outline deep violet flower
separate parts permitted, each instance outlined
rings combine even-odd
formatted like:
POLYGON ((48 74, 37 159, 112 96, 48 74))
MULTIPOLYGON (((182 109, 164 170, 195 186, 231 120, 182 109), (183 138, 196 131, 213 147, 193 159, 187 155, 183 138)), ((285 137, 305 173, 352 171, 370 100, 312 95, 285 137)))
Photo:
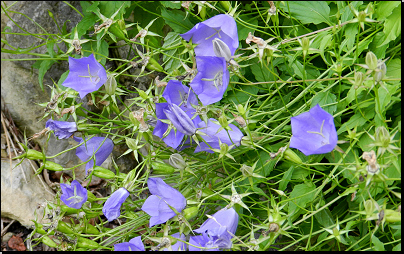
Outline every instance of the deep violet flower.
POLYGON ((141 236, 137 236, 139 237, 132 238, 129 242, 125 242, 117 244, 114 245, 114 250, 117 251, 145 251, 144 245, 142 241, 141 240, 141 236))
POLYGON ((221 57, 211 56, 196 56, 197 68, 198 72, 195 77, 190 84, 190 85, 204 106, 220 101, 223 97, 223 95, 227 88, 229 83, 230 77, 225 58, 221 57))
POLYGON ((291 117, 292 135, 290 142, 290 147, 298 149, 307 156, 314 154, 322 154, 330 152, 334 149, 337 144, 338 137, 334 123, 333 116, 324 110, 317 104, 307 112, 305 112, 295 117, 291 117))
POLYGON ((149 224, 149 227, 159 224, 164 223, 169 219, 177 215, 167 204, 176 209, 177 212, 181 212, 185 208, 186 204, 186 200, 184 196, 178 191, 167 184, 160 178, 149 178, 147 182, 149 190, 152 195, 147 198, 141 209, 151 216, 149 224))
POLYGON ((198 124, 198 130, 208 135, 201 135, 205 142, 200 142, 194 152, 206 151, 210 153, 214 153, 210 148, 216 149, 220 149, 219 139, 223 144, 224 143, 230 146, 231 145, 239 146, 242 138, 243 134, 235 125, 231 124, 227 125, 232 129, 228 131, 224 130, 224 129, 217 133, 217 132, 221 126, 217 120, 210 118, 207 124, 202 121, 198 124), (206 144, 207 142, 210 146, 210 147, 206 144))
MULTIPOLYGON (((178 241, 173 245, 171 247, 173 251, 185 251, 186 249, 187 244, 183 242, 179 241, 178 241)), ((181 237, 179 232, 174 234, 170 235, 175 238, 180 239, 184 241, 186 241, 186 238, 184 234, 181 234, 181 237)), ((169 249, 168 248, 164 248, 163 251, 169 251, 169 249)))
POLYGON ((75 122, 56 121, 51 119, 47 120, 45 127, 49 129, 50 130, 54 131, 55 136, 59 138, 60 139, 66 139, 72 136, 74 132, 78 131, 77 130, 77 126, 75 122))
POLYGON ((77 180, 73 180, 70 184, 60 184, 61 190, 62 190, 62 194, 60 198, 67 206, 72 208, 79 209, 81 208, 83 204, 87 201, 88 196, 87 195, 87 189, 81 186, 81 185, 77 180))
POLYGON ((192 37, 192 43, 198 44, 194 50, 196 56, 216 56, 213 47, 213 43, 212 41, 216 38, 218 38, 226 44, 229 48, 232 56, 238 47, 239 43, 238 39, 237 26, 234 18, 229 15, 225 14, 219 14, 209 19, 199 23, 194 26, 191 30, 186 33, 179 35, 184 39, 189 42, 192 37))
POLYGON ((69 69, 70 71, 66 79, 62 85, 66 87, 69 87, 80 93, 79 94, 81 99, 82 98, 89 93, 98 90, 107 80, 107 75, 105 69, 95 58, 93 54, 92 54, 87 57, 84 57, 80 59, 76 59, 69 56, 69 69))
MULTIPOLYGON (((224 208, 217 212, 212 216, 214 219, 210 218, 204 222, 200 228, 193 231, 198 233, 202 233, 202 235, 189 238, 191 243, 198 246, 216 249, 219 248, 231 248, 231 239, 235 233, 238 225, 238 215, 234 208, 224 208)), ((202 250, 195 247, 189 246, 190 251, 195 250, 202 250)))
POLYGON ((120 209, 122 204, 126 199, 129 195, 129 193, 125 188, 121 187, 113 193, 111 195, 104 204, 103 209, 102 208, 103 213, 109 221, 112 221, 116 219, 120 216, 120 209))
MULTIPOLYGON (((95 153, 96 162, 96 166, 100 166, 106 160, 113 150, 114 144, 112 140, 108 138, 100 137, 94 137, 88 140, 84 143, 82 138, 78 137, 73 137, 76 142, 82 143, 83 144, 76 149, 76 154, 82 161, 86 161, 95 153)), ((92 158, 86 165, 86 175, 88 170, 94 166, 94 162, 92 158)))
POLYGON ((189 87, 187 87, 178 81, 171 80, 168 83, 162 96, 166 99, 167 103, 156 103, 156 115, 158 119, 153 134, 163 139, 164 142, 169 146, 175 149, 179 146, 182 140, 185 135, 193 135, 196 130, 196 125, 201 121, 199 116, 197 116, 191 120, 196 111, 192 106, 198 104, 196 96, 189 87), (159 120, 169 119, 173 125, 177 129, 176 133, 173 128, 165 138, 163 134, 167 131, 168 125, 159 120))

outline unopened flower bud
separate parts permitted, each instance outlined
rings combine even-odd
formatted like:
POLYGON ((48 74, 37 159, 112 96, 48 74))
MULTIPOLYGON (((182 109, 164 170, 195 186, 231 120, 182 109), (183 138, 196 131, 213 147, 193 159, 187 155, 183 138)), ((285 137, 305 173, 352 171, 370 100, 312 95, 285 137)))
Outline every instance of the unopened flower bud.
POLYGON ((298 164, 303 164, 303 163, 300 157, 290 149, 288 148, 287 148, 284 153, 283 155, 284 159, 294 162, 298 164))
POLYGON ((374 75, 375 82, 379 82, 382 81, 386 74, 387 70, 386 64, 384 63, 385 62, 381 63, 381 60, 378 60, 379 64, 378 62, 378 68, 376 70, 375 75, 374 73, 375 77, 374 75))
POLYGON ((242 115, 244 115, 246 112, 245 108, 240 104, 238 104, 237 107, 237 111, 242 115))
POLYGON ((193 218, 197 215, 198 211, 198 207, 190 207, 185 209, 184 208, 183 212, 185 219, 189 220, 193 218))
POLYGON ((225 114, 223 114, 219 117, 218 121, 219 119, 219 122, 223 128, 225 128, 229 125, 228 124, 227 118, 225 114))
POLYGON ((364 74, 361 72, 356 72, 354 76, 354 82, 355 88, 357 88, 362 85, 363 82, 365 78, 364 74))
POLYGON ((117 83, 115 77, 113 75, 109 75, 107 80, 105 84, 105 89, 107 93, 107 94, 111 95, 115 94, 116 89, 117 87, 117 83))
POLYGON ((377 127, 375 133, 375 141, 381 145, 383 147, 388 147, 390 142, 390 134, 388 130, 383 126, 379 126, 381 127, 377 127))
POLYGON ((241 170, 243 176, 245 177, 249 177, 253 175, 253 170, 254 172, 253 168, 244 164, 243 164, 240 169, 240 172, 241 170))
POLYGON ((386 209, 384 213, 385 213, 384 216, 386 220, 386 222, 393 222, 391 223, 397 222, 401 222, 401 213, 390 209, 386 209))
POLYGON ((372 200, 368 199, 370 200, 366 200, 364 204, 365 211, 367 216, 372 216, 374 211, 379 209, 379 207, 376 201, 372 200))
POLYGON ((376 69, 378 65, 378 61, 376 56, 373 52, 369 51, 366 55, 365 62, 366 64, 370 70, 374 70, 376 69))
POLYGON ((186 168, 187 165, 186 164, 183 158, 180 154, 176 153, 175 153, 171 155, 169 159, 169 164, 174 167, 181 170, 186 168))
POLYGON ((213 45, 213 48, 214 52, 217 57, 224 57, 227 63, 228 62, 230 61, 232 56, 229 48, 226 43, 225 43, 221 40, 217 38, 216 38, 212 41, 213 45))
POLYGON ((358 13, 358 17, 357 17, 359 22, 365 22, 366 16, 366 12, 364 11, 362 11, 358 13))

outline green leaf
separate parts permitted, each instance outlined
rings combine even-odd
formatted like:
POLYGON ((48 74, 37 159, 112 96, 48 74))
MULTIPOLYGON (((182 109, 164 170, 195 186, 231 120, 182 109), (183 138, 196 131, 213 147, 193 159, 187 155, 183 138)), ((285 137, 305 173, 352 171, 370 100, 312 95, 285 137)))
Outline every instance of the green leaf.
POLYGON ((102 14, 106 17, 109 18, 120 8, 121 8, 118 13, 115 17, 114 19, 116 20, 122 18, 123 18, 123 14, 125 13, 125 8, 129 7, 131 4, 131 2, 129 1, 100 1, 99 4, 99 9, 101 13, 102 14), (122 9, 121 7, 122 5, 122 9))
POLYGON ((46 46, 47 48, 47 50, 51 58, 53 58, 55 54, 53 47, 54 48, 55 41, 51 40, 53 41, 48 42, 46 46))
POLYGON ((369 45, 369 50, 373 52, 377 57, 379 59, 384 59, 385 57, 386 50, 388 46, 388 44, 386 44, 382 46, 380 46, 385 36, 386 35, 382 32, 379 32, 374 36, 372 41, 369 45))
POLYGON ((372 235, 372 238, 373 250, 380 251, 385 251, 384 244, 384 243, 379 240, 375 235, 372 235))
POLYGON ((87 57, 88 56, 93 53, 95 57, 97 61, 98 61, 103 65, 105 65, 106 61, 106 57, 108 57, 109 53, 108 49, 109 45, 108 44, 105 40, 101 40, 100 45, 100 47, 98 53, 96 49, 97 47, 97 41, 93 41, 86 43, 83 46, 82 44, 83 52, 83 56, 87 57))
MULTIPOLYGON (((401 59, 397 58, 396 58, 394 59, 393 59, 386 64, 387 69, 386 74, 387 77, 390 78, 400 78, 401 80, 401 59)), ((389 82, 391 82, 390 80, 389 82)))
POLYGON ((313 98, 311 103, 311 107, 313 107, 317 104, 319 104, 321 107, 323 109, 332 115, 333 115, 337 108, 337 106, 336 104, 328 106, 324 106, 324 105, 332 103, 334 103, 337 101, 336 96, 329 91, 325 92, 320 92, 316 94, 313 98))
POLYGON ((284 191, 286 189, 287 185, 289 182, 292 176, 294 169, 294 165, 292 165, 285 173, 283 176, 281 181, 279 185, 279 190, 284 191))
POLYGON ((348 92, 346 99, 346 103, 348 103, 348 104, 355 100, 355 98, 359 96, 361 92, 365 91, 365 88, 364 87, 360 87, 356 89, 355 88, 353 84, 348 92))
POLYGON ((318 24, 324 22, 331 25, 329 18, 330 16, 330 9, 327 2, 319 1, 291 1, 289 2, 285 2, 285 6, 283 8, 284 11, 289 12, 290 9, 290 15, 294 18, 300 20, 303 24, 307 24, 311 23, 318 24), (289 4, 289 10, 287 9, 289 4))
POLYGON ((237 104, 241 104, 246 102, 252 95, 256 95, 258 92, 259 90, 260 89, 254 86, 243 86, 241 92, 240 89, 232 89, 228 88, 227 91, 227 96, 224 96, 226 102, 233 102, 237 104))
POLYGON ((181 34, 186 32, 190 30, 194 26, 185 15, 185 12, 178 10, 167 10, 166 8, 162 8, 161 13, 162 16, 166 23, 176 32, 181 34))
POLYGON ((40 64, 38 77, 40 86, 43 91, 43 79, 45 74, 51 67, 56 61, 54 60, 43 60, 41 64, 40 64))
MULTIPOLYGON (((251 61, 252 65, 250 66, 251 70, 255 77, 258 82, 276 81, 275 75, 273 75, 264 65, 266 64, 256 63, 257 60, 255 59, 251 61)), ((276 70, 275 69, 275 73, 278 74, 276 70)))
POLYGON ((377 3, 377 7, 376 8, 375 13, 377 16, 377 20, 380 21, 384 20, 385 19, 389 16, 390 16, 393 11, 396 7, 400 5, 400 2, 398 1, 381 1, 377 3))
POLYGON ((293 190, 290 194, 291 201, 289 201, 289 205, 288 212, 289 216, 291 216, 296 213, 299 208, 298 206, 302 207, 306 207, 306 204, 310 202, 311 201, 313 201, 315 193, 313 190, 315 190, 315 185, 311 182, 307 182, 307 183, 296 185, 293 189, 293 190))
POLYGON ((394 247, 393 247, 392 251, 401 251, 401 243, 399 243, 399 244, 394 247))
POLYGON ((306 72, 306 79, 316 79, 320 74, 318 70, 306 66, 306 69, 304 69, 304 67, 302 63, 301 63, 291 55, 287 55, 288 60, 290 65, 294 71, 294 72, 299 78, 303 79, 304 77, 303 73, 306 72))
MULTIPOLYGON (((95 14, 89 13, 91 14, 88 14, 78 23, 77 28, 78 33, 78 37, 81 38, 81 36, 85 35, 87 30, 93 26, 97 20, 98 18, 95 14)), ((73 40, 74 34, 74 33, 73 32, 71 37, 73 40)))
POLYGON ((385 35, 385 39, 383 42, 380 46, 387 44, 391 41, 396 39, 401 33, 401 22, 397 22, 402 20, 401 19, 401 5, 398 6, 398 7, 394 9, 393 13, 387 18, 384 24, 384 27, 383 31, 385 35))
POLYGON ((65 72, 61 75, 59 80, 57 84, 59 85, 57 86, 63 90, 65 90, 68 88, 62 85, 63 83, 66 79, 69 73, 69 71, 67 71, 65 72))
POLYGON ((384 111, 385 113, 385 109, 387 105, 391 102, 391 96, 387 90, 382 87, 379 87, 378 90, 379 106, 376 105, 375 110, 376 108, 376 113, 378 113, 382 116, 384 111), (380 105, 381 112, 379 112, 379 107, 380 105))
MULTIPOLYGON (((239 41, 240 40, 245 40, 248 36, 248 34, 249 32, 254 33, 254 32, 256 29, 245 26, 244 24, 240 22, 240 23, 237 24, 238 32, 239 41)), ((258 19, 255 17, 249 17, 249 19, 244 22, 248 23, 249 25, 253 25, 257 26, 258 24, 258 19)))
POLYGON ((167 8, 177 9, 181 9, 182 6, 181 5, 180 1, 176 2, 170 1, 163 1, 159 2, 162 3, 160 4, 167 8))
MULTIPOLYGON (((177 48, 166 51, 167 55, 163 54, 163 62, 165 62, 164 68, 167 72, 171 72, 179 68, 180 64, 181 66, 180 60, 170 57, 171 56, 175 56, 179 55, 177 53, 179 48, 177 48)), ((181 37, 178 33, 174 32, 169 32, 171 33, 168 33, 164 40, 164 44, 163 44, 162 48, 168 48, 175 47, 183 44, 181 42, 181 37)))
MULTIPOLYGON (((362 129, 362 125, 363 127, 365 125, 367 121, 360 113, 361 112, 356 112, 348 121, 341 125, 341 127, 337 130, 337 134, 339 135, 342 133, 347 131, 347 128, 350 129, 354 128, 356 125, 358 128, 357 132, 358 131, 359 133, 362 129)), ((375 115, 375 111, 364 111, 362 110, 364 114, 367 119, 373 119, 374 115, 375 115)))

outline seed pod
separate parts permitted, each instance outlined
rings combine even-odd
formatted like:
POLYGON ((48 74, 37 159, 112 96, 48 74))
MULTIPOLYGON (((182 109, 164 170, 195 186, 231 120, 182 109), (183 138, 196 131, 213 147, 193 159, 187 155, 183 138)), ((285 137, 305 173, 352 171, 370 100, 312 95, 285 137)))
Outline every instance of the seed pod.
POLYGON ((65 169, 61 166, 61 165, 51 161, 46 161, 44 165, 44 169, 45 168, 52 171, 61 171, 65 169))
POLYGON ((283 155, 285 159, 296 163, 299 164, 303 164, 303 163, 300 157, 290 149, 288 148, 287 148, 284 153, 283 155))
POLYGON ((185 219, 189 220, 193 218, 197 215, 198 211, 198 207, 190 207, 183 210, 183 214, 185 218, 185 219))
POLYGON ((156 59, 150 58, 147 65, 146 64, 146 68, 152 71, 152 70, 156 71, 161 72, 163 71, 163 67, 155 60, 156 59))
POLYGON ((95 166, 93 169, 93 175, 99 177, 99 178, 108 179, 112 179, 116 176, 115 175, 111 170, 103 168, 99 166, 95 166))
POLYGON ((62 221, 60 221, 59 220, 58 225, 56 229, 61 232, 67 234, 75 234, 75 233, 72 228, 69 224, 62 221))
POLYGON ((365 62, 368 67, 370 70, 374 70, 376 69, 378 64, 376 55, 373 52, 369 51, 366 55, 365 62))
POLYGON ((100 245, 96 242, 92 240, 83 237, 79 237, 77 241, 77 247, 80 247, 88 249, 95 249, 100 247, 100 245))
POLYGON ((173 153, 175 154, 170 155, 169 161, 170 165, 178 169, 185 169, 187 165, 186 164, 183 158, 180 154, 176 153, 173 153))
POLYGON ((41 239, 43 244, 44 244, 50 247, 56 248, 58 245, 48 236, 43 236, 41 239))
POLYGON ((153 173, 156 174, 171 175, 175 170, 176 169, 169 165, 164 163, 152 162, 153 173))
POLYGON ((111 75, 109 75, 107 80, 105 84, 104 84, 106 92, 107 92, 107 94, 111 95, 115 94, 116 89, 117 87, 117 83, 115 77, 111 75))

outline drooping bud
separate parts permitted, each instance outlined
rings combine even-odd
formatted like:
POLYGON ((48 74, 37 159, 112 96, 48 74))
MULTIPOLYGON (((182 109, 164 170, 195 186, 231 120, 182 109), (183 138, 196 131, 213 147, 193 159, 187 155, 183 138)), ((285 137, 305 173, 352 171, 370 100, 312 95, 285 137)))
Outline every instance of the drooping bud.
POLYGON ((366 55, 365 62, 369 69, 371 70, 375 70, 378 66, 378 61, 376 56, 373 52, 369 51, 366 55))
POLYGON ((357 17, 359 22, 365 22, 366 16, 366 12, 364 11, 360 11, 362 12, 359 12, 357 17))
POLYGON ((310 44, 310 42, 308 38, 307 37, 303 37, 301 41, 301 45, 304 57, 305 56, 306 56, 309 50, 310 44))
POLYGON ((181 170, 186 168, 187 165, 186 164, 182 156, 179 153, 175 153, 170 156, 169 161, 170 165, 176 168, 181 170))
POLYGON ((117 87, 117 83, 115 77, 113 75, 109 75, 106 82, 104 86, 105 86, 105 91, 106 89, 107 94, 111 95, 115 94, 116 89, 117 87))
POLYGON ((374 75, 374 79, 376 83, 382 81, 386 74, 387 70, 386 64, 380 60, 378 60, 378 68, 374 71, 376 71, 374 75))
POLYGON ((284 153, 283 156, 285 159, 296 163, 299 164, 303 164, 303 163, 300 157, 289 148, 287 148, 284 153))
POLYGON ((228 62, 230 61, 232 56, 229 48, 228 45, 218 38, 216 38, 212 41, 213 45, 213 48, 214 52, 217 57, 224 57, 227 63, 228 62))
POLYGON ((225 114, 223 114, 219 117, 218 121, 219 119, 219 122, 223 128, 224 128, 228 127, 228 123, 227 118, 225 114))

